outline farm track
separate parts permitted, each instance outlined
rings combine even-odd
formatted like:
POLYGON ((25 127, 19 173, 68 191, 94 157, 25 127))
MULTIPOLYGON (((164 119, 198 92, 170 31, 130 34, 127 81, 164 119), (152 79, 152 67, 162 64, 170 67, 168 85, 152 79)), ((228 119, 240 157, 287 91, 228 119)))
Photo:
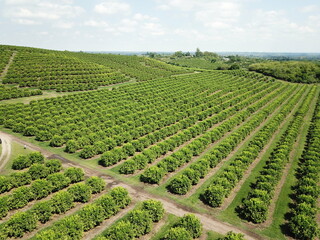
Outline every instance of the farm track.
POLYGON ((2 83, 2 80, 6 75, 8 71, 8 70, 12 63, 15 56, 16 56, 17 52, 13 52, 13 53, 8 62, 8 63, 1 74, 0 75, 0 80, 2 83))
POLYGON ((250 166, 244 174, 242 179, 241 180, 237 185, 231 192, 229 196, 224 200, 222 204, 218 209, 222 211, 229 207, 229 206, 232 202, 241 188, 243 184, 248 178, 254 170, 265 154, 272 144, 274 140, 277 136, 283 127, 287 122, 293 115, 296 110, 300 105, 302 103, 302 99, 304 98, 306 94, 304 94, 304 95, 299 102, 293 109, 286 117, 276 131, 268 142, 268 143, 260 152, 258 156, 250 166))
POLYGON ((0 171, 1 173, 4 169, 4 168, 8 161, 9 161, 12 149, 11 148, 11 138, 1 132, 0 133, 0 138, 2 142, 1 144, 2 148, 1 154, 0 157, 0 171))
MULTIPOLYGON (((268 215, 266 220, 264 223, 260 224, 262 227, 267 227, 271 225, 273 221, 273 216, 275 212, 277 201, 278 201, 283 187, 286 182, 287 177, 290 172, 295 170, 292 167, 294 159, 298 155, 300 159, 303 150, 299 149, 299 144, 305 135, 299 134, 295 141, 289 156, 289 160, 284 168, 282 177, 275 189, 275 191, 273 199, 271 200, 271 204, 269 208, 268 215)), ((304 118, 303 123, 300 128, 300 133, 303 128, 305 124, 310 123, 313 113, 314 108, 310 107, 308 112, 304 118)), ((317 99, 318 98, 314 98, 312 104, 310 105, 314 106, 317 99)))
POLYGON ((263 238, 257 234, 250 231, 242 230, 228 223, 225 223, 219 220, 208 214, 199 213, 198 211, 180 204, 178 204, 172 200, 165 197, 149 193, 144 190, 144 185, 132 186, 124 182, 117 180, 110 176, 99 171, 69 160, 60 156, 60 155, 53 154, 49 151, 41 148, 18 138, 18 137, 6 133, 2 133, 12 140, 21 144, 25 144, 29 148, 36 151, 40 151, 44 156, 51 158, 60 159, 63 163, 64 167, 68 167, 72 166, 79 167, 83 168, 86 174, 92 176, 96 176, 104 178, 108 182, 108 186, 120 186, 124 187, 128 190, 131 197, 133 201, 137 201, 149 199, 159 199, 163 204, 166 212, 174 214, 178 216, 182 216, 185 214, 190 212, 195 214, 200 220, 203 224, 204 229, 213 231, 217 232, 221 234, 225 234, 230 231, 244 234, 247 240, 263 240, 263 238))

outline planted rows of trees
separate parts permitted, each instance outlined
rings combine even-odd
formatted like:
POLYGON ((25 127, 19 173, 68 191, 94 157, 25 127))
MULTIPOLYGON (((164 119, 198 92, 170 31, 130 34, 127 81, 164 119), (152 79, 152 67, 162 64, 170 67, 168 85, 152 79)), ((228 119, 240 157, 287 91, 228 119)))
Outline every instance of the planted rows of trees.
POLYGON ((290 153, 292 150, 293 145, 299 133, 300 127, 302 126, 304 117, 307 113, 310 105, 318 89, 314 86, 311 90, 302 104, 298 109, 284 134, 282 135, 275 148, 272 152, 263 169, 252 185, 252 190, 243 201, 241 206, 239 206, 241 216, 247 220, 256 223, 263 223, 267 218, 268 210, 274 195, 275 189, 282 176, 283 170, 288 162, 290 153))
MULTIPOLYGON (((133 141, 149 133, 154 132, 196 114, 201 110, 206 110, 210 113, 214 98, 211 94, 219 89, 215 84, 212 88, 212 81, 217 78, 227 82, 225 86, 232 86, 237 79, 233 77, 232 81, 224 80, 228 76, 217 74, 210 78, 210 74, 199 75, 181 78, 174 81, 167 79, 145 82, 132 86, 126 86, 112 91, 102 90, 96 92, 84 93, 32 102, 27 105, 20 104, 0 106, 0 124, 26 136, 34 136, 37 141, 50 141, 50 146, 65 146, 65 150, 70 153, 83 149, 78 153, 87 158, 111 150, 117 146, 121 146, 129 141, 141 145, 141 143, 133 141), (195 79, 200 83, 194 83, 195 79)), ((150 140, 144 138, 144 145, 150 145, 150 140)), ((163 140, 164 136, 159 135, 155 138, 163 140)), ((243 80, 245 84, 250 84, 243 80)))
POLYGON ((164 214, 164 209, 162 203, 158 201, 150 199, 139 203, 138 207, 131 211, 117 222, 110 227, 105 230, 97 239, 102 240, 116 240, 120 239, 127 240, 136 239, 140 237, 149 233, 152 229, 153 224, 161 220, 164 214))
POLYGON ((230 107, 244 97, 245 91, 256 87, 258 86, 252 86, 252 83, 248 83, 243 85, 244 88, 220 97, 223 91, 210 96, 216 99, 203 111, 196 111, 194 116, 190 116, 189 118, 177 123, 181 127, 177 128, 173 125, 169 127, 176 128, 175 134, 171 134, 172 136, 148 148, 141 151, 132 158, 130 158, 123 163, 119 170, 120 173, 125 174, 130 174, 135 172, 135 170, 142 169, 146 166, 147 163, 151 163, 161 156, 183 144, 193 138, 205 132, 215 124, 227 118, 228 114, 231 115, 236 112, 236 107, 230 107))
MULTIPOLYGON (((185 194, 190 190, 192 185, 195 185, 199 182, 200 178, 204 178, 209 172, 210 169, 214 167, 225 158, 253 131, 271 114, 292 94, 293 89, 292 89, 277 97, 273 102, 269 103, 266 107, 256 113, 237 129, 232 132, 229 136, 220 142, 201 158, 182 171, 181 176, 180 174, 171 180, 168 186, 169 191, 176 194, 185 194), (193 178, 193 171, 189 169, 198 170, 197 177, 193 178), (181 183, 189 183, 182 187, 181 183), (176 191, 181 188, 180 192, 176 191)), ((241 174, 240 169, 234 169, 230 166, 230 172, 226 173, 224 177, 222 174, 220 181, 219 179, 210 186, 205 191, 200 197, 203 201, 211 206, 216 206, 220 205, 222 200, 235 185, 237 178, 240 178, 241 174), (234 170, 237 174, 233 174, 234 170)), ((258 101, 256 107, 260 104, 258 101)), ((218 131, 222 131, 219 128, 218 131)))
POLYGON ((14 98, 29 97, 29 96, 42 95, 42 91, 38 89, 31 89, 27 88, 9 87, 4 85, 0 85, 0 101, 14 98))
MULTIPOLYGON (((15 181, 19 181, 19 185, 14 183, 6 181, 4 185, 6 184, 6 189, 14 188, 11 192, 0 196, 0 200, 1 204, 0 209, 0 218, 5 217, 9 212, 13 210, 18 209, 25 207, 28 203, 37 200, 42 199, 48 196, 53 193, 57 192, 73 184, 84 180, 84 174, 82 169, 78 168, 68 168, 62 173, 59 172, 60 169, 54 167, 50 169, 50 164, 54 161, 49 160, 47 165, 36 163, 31 166, 26 172, 18 172, 11 175, 5 180, 11 180, 13 176, 16 177, 15 181), (50 174, 50 170, 52 171, 50 174), (22 186, 27 185, 29 186, 22 186)), ((70 188, 73 189, 72 185, 70 188)))
MULTIPOLYGON (((82 239, 84 232, 88 231, 92 229, 101 224, 104 220, 109 218, 115 215, 122 209, 128 206, 131 201, 131 199, 126 189, 121 187, 116 187, 111 189, 108 193, 100 197, 93 202, 84 206, 74 214, 70 216, 64 217, 56 222, 51 226, 42 231, 38 232, 33 239, 37 240, 58 239, 71 239, 73 240, 82 239)), ((118 229, 120 235, 121 231, 122 230, 118 229)))
POLYGON ((98 88, 96 87, 127 81, 124 75, 114 71, 109 68, 94 63, 84 62, 76 58, 66 57, 63 53, 55 52, 40 53, 23 51, 19 51, 15 57, 13 62, 8 72, 3 80, 3 83, 17 84, 21 87, 36 87, 45 90, 69 91, 90 90, 98 88))
POLYGON ((173 193, 178 194, 185 194, 190 190, 192 185, 196 185, 200 179, 205 177, 208 173, 210 169, 215 167, 221 160, 227 157, 236 146, 258 126, 280 105, 293 93, 295 89, 288 89, 284 92, 284 88, 280 88, 279 90, 265 98, 263 98, 247 109, 245 109, 243 113, 239 113, 237 118, 233 119, 232 118, 228 121, 216 128, 216 132, 222 134, 226 133, 233 127, 249 118, 245 123, 235 130, 227 137, 217 144, 204 155, 185 169, 171 180, 168 185, 168 190, 173 193), (266 105, 263 109, 258 111, 257 110, 265 105, 266 105), (253 111, 257 111, 254 116, 252 115, 253 111), (271 100, 275 98, 272 102, 271 100))
POLYGON ((127 76, 134 78, 139 81, 143 81, 157 78, 162 77, 167 77, 176 74, 187 73, 188 71, 183 68, 170 65, 157 60, 144 57, 134 56, 119 55, 107 54, 101 54, 79 53, 72 53, 70 52, 65 54, 87 61, 108 67, 115 71, 119 71, 127 76))
POLYGON ((204 202, 209 205, 213 207, 219 207, 222 203, 224 198, 228 196, 232 190, 238 183, 242 178, 244 173, 252 162, 253 162, 260 152, 264 147, 286 117, 290 112, 300 98, 305 89, 301 89, 300 93, 290 99, 282 108, 279 113, 274 116, 269 120, 267 124, 260 129, 249 143, 232 161, 228 163, 229 165, 220 172, 219 175, 214 177, 214 179, 210 185, 203 193, 201 197, 204 202))
POLYGON ((198 218, 195 215, 191 214, 187 214, 182 217, 180 217, 178 221, 168 230, 162 240, 190 240, 199 238, 202 234, 202 224, 198 218))
MULTIPOLYGON (((207 132, 202 136, 194 140, 187 145, 180 149, 172 155, 165 158, 155 166, 153 166, 146 170, 141 176, 141 180, 145 182, 152 183, 158 183, 165 174, 169 172, 173 172, 177 168, 186 162, 189 162, 193 156, 197 156, 210 144, 220 139, 225 134, 233 128, 245 120, 245 118, 250 116, 254 112, 250 107, 249 112, 247 109, 240 111, 243 108, 248 106, 261 98, 267 92, 273 89, 266 89, 263 95, 257 94, 250 97, 253 93, 252 91, 246 92, 245 97, 240 103, 233 106, 233 110, 236 114, 228 120, 224 122, 219 126, 207 132)), ((222 111, 217 115, 221 114, 226 117, 228 116, 222 111)), ((264 103, 268 103, 265 100, 264 103)))
POLYGON ((293 189, 294 191, 292 196, 293 202, 290 208, 289 218, 287 224, 291 235, 297 239, 303 239, 303 240, 319 238, 320 231, 319 230, 319 226, 317 222, 317 215, 319 211, 317 204, 320 194, 319 184, 318 184, 320 177, 319 173, 320 171, 320 167, 319 163, 320 155, 319 148, 320 150, 320 96, 318 96, 318 100, 308 132, 307 140, 302 157, 301 156, 299 166, 296 170, 296 175, 297 181, 293 189))

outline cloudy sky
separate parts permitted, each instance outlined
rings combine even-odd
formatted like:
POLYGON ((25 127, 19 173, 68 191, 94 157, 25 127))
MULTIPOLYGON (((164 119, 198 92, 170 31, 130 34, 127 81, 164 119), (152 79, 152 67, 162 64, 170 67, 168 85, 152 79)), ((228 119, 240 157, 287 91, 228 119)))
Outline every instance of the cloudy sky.
POLYGON ((261 52, 320 52, 320 0, 315 0, 0 0, 0 44, 19 45, 61 50, 108 51, 193 51, 198 47, 204 51, 238 51, 261 52))

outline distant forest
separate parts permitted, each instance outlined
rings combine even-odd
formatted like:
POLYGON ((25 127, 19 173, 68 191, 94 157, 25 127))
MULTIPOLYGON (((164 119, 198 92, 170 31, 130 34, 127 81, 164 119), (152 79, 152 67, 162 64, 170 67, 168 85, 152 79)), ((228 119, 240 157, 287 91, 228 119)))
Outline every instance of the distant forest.
POLYGON ((258 72, 269 76, 273 76, 273 77, 291 82, 300 83, 320 83, 320 66, 312 62, 295 61, 281 62, 272 61, 272 62, 259 63, 253 64, 249 66, 249 70, 258 72))

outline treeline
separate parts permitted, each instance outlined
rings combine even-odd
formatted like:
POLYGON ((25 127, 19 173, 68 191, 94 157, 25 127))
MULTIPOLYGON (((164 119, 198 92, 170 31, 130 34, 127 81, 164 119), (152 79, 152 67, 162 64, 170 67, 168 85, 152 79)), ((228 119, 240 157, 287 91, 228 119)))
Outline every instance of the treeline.
POLYGON ((249 70, 258 72, 269 76, 273 76, 273 77, 291 82, 300 83, 320 83, 320 66, 311 62, 292 61, 286 62, 276 62, 272 62, 262 63, 253 64, 249 66, 249 70))

